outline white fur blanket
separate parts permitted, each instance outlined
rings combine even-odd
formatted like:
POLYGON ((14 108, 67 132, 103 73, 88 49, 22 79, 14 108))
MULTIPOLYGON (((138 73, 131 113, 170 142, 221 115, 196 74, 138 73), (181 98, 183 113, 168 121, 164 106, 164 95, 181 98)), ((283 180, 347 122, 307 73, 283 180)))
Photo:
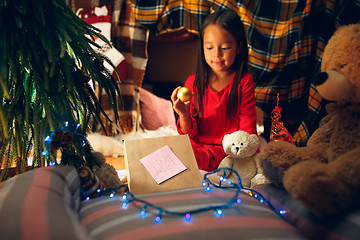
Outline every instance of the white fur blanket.
MULTIPOLYGON (((136 131, 126 134, 120 134, 112 136, 108 136, 102 135, 97 132, 88 134, 87 138, 93 150, 100 152, 108 157, 113 157, 124 156, 124 141, 129 140, 147 138, 161 137, 166 136, 171 136, 178 135, 178 133, 173 127, 169 126, 164 126, 154 130, 142 130, 136 131)), ((263 131, 263 126, 258 125, 257 129, 259 136, 263 131)), ((260 138, 261 143, 260 146, 260 151, 262 147, 266 142, 264 138, 260 138)))
POLYGON ((161 127, 156 130, 141 130, 133 132, 126 134, 120 134, 112 136, 108 136, 102 135, 97 132, 88 134, 87 138, 90 144, 94 151, 100 152, 106 156, 114 157, 123 156, 124 154, 124 140, 132 140, 136 139, 149 138, 178 135, 178 133, 171 127, 164 126, 166 127, 161 127))

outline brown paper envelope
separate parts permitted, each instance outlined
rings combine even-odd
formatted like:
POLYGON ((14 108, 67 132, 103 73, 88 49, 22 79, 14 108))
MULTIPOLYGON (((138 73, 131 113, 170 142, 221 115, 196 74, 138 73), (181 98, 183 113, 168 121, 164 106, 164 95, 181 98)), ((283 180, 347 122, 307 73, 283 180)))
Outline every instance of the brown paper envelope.
POLYGON ((175 136, 172 136, 131 140, 125 140, 124 145, 125 151, 124 156, 125 162, 125 166, 127 173, 127 177, 129 189, 133 194, 140 194, 174 190, 193 187, 198 187, 202 185, 202 179, 197 164, 192 148, 188 135, 179 135, 175 136), (188 168, 184 171, 159 184, 158 185, 148 171, 140 161, 144 157, 165 146, 167 145, 181 162, 188 168))

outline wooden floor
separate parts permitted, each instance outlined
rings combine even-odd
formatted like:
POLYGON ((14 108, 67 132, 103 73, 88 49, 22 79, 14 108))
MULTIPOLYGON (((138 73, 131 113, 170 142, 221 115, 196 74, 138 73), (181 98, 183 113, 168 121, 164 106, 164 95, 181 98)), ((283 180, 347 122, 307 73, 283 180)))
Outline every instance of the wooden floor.
MULTIPOLYGON (((125 166, 124 157, 122 156, 118 157, 106 157, 106 162, 111 165, 117 170, 124 170, 125 168, 125 166)), ((9 168, 7 173, 7 177, 12 177, 16 175, 17 174, 16 172, 15 163, 13 163, 13 167, 9 168)), ((2 172, 3 166, 0 166, 0 173, 2 172)), ((30 170, 31 168, 31 166, 29 166, 28 165, 27 170, 30 170)))
MULTIPOLYGON (((118 157, 106 157, 106 162, 111 165, 117 170, 121 170, 125 169, 125 166, 124 157, 122 156, 118 157)), ((14 162, 13 167, 15 167, 16 166, 14 162)), ((0 169, 4 168, 3 167, 2 165, 0 169)))
POLYGON ((125 169, 125 165, 124 158, 123 156, 119 157, 116 157, 118 158, 112 157, 106 157, 106 162, 111 165, 117 170, 120 170, 125 169))

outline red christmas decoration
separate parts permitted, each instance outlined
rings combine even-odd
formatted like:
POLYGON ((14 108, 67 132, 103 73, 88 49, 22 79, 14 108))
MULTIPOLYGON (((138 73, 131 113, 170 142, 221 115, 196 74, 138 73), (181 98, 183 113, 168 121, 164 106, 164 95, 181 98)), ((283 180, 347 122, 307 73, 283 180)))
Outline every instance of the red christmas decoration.
POLYGON ((279 104, 279 93, 277 96, 277 106, 272 110, 271 115, 272 123, 270 135, 270 141, 287 141, 293 144, 292 136, 284 126, 282 121, 281 120, 281 112, 282 108, 278 106, 279 104))

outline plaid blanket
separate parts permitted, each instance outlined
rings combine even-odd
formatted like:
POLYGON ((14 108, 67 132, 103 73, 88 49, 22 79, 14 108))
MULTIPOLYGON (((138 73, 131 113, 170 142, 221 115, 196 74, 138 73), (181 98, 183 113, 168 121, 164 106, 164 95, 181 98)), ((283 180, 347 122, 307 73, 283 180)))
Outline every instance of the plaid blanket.
POLYGON ((219 8, 230 8, 238 12, 244 22, 248 36, 249 46, 249 63, 250 71, 254 76, 256 84, 256 103, 264 112, 265 137, 269 138, 271 122, 269 115, 277 104, 277 95, 279 95, 279 105, 282 109, 282 119, 286 127, 293 136, 294 142, 298 145, 304 145, 313 132, 318 126, 320 120, 325 114, 324 106, 327 102, 318 94, 312 82, 315 75, 320 72, 321 58, 325 45, 336 29, 341 25, 359 22, 360 18, 360 0, 263 0, 225 0, 221 1, 159 0, 130 0, 135 18, 155 35, 182 29, 198 34, 202 22, 208 14, 219 8))
MULTIPOLYGON (((149 30, 136 21, 130 5, 128 1, 124 0, 66 0, 68 5, 76 12, 80 8, 90 8, 96 6, 111 5, 113 10, 112 14, 111 41, 116 49, 123 54, 128 67, 127 72, 127 77, 121 80, 119 84, 121 95, 121 99, 118 103, 118 109, 119 121, 116 122, 114 114, 111 109, 105 92, 97 90, 96 92, 103 108, 111 121, 102 116, 102 121, 105 127, 107 134, 112 135, 120 133, 128 133, 134 131, 139 130, 140 126, 139 90, 141 86, 147 63, 147 47, 149 30), (122 109, 121 102, 124 104, 122 109)), ((100 131, 100 126, 95 124, 91 127, 93 131, 100 131)))

